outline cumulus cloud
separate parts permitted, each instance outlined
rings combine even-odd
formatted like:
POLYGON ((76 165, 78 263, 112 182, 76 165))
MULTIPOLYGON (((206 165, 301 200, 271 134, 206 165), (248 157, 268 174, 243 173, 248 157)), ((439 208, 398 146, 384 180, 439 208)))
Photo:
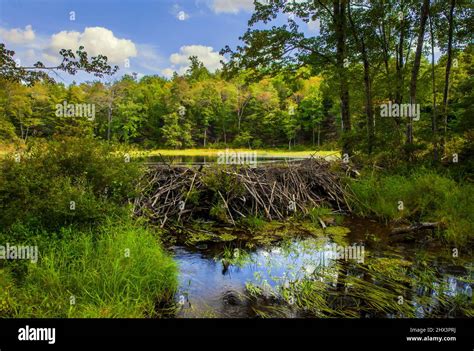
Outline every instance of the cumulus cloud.
POLYGON ((185 73, 189 66, 189 56, 197 56, 198 58, 204 65, 209 71, 213 72, 221 67, 221 60, 225 62, 225 58, 217 52, 215 52, 213 48, 208 46, 198 45, 191 45, 187 46, 182 46, 177 54, 176 52, 170 56, 169 60, 172 66, 161 71, 163 75, 170 77, 175 71, 180 74, 185 73))
POLYGON ((24 29, 19 28, 15 28, 8 30, 4 28, 0 28, 0 38, 4 41, 8 43, 15 44, 26 44, 31 42, 35 40, 35 33, 33 30, 31 25, 27 25, 24 29))
MULTIPOLYGON (((137 65, 145 69, 150 71, 159 72, 166 63, 166 59, 159 54, 157 46, 146 44, 137 44, 138 53, 137 58, 137 65)), ((134 71, 134 64, 132 64, 131 70, 134 71)))
POLYGON ((210 4, 211 9, 216 13, 229 13, 236 14, 242 11, 251 11, 254 9, 253 0, 213 0, 210 4))
POLYGON ((162 75, 168 78, 171 78, 173 75, 175 71, 174 70, 170 68, 166 68, 161 71, 162 75))
MULTIPOLYGON (((135 43, 130 40, 117 37, 111 30, 101 27, 87 27, 82 31, 62 31, 49 35, 35 32, 30 24, 23 29, 0 28, 0 42, 6 43, 8 48, 15 51, 15 58, 20 60, 22 66, 30 66, 39 60, 47 66, 55 66, 61 63, 62 57, 58 54, 61 49, 77 50, 79 46, 83 46, 90 57, 101 54, 107 56, 109 64, 118 65, 120 69, 118 74, 129 74, 134 72, 138 73, 138 78, 144 74, 139 71, 146 72, 160 73, 164 67, 169 66, 169 60, 159 54, 159 49, 155 45, 135 43), (126 59, 130 59, 130 67, 125 66, 126 59)), ((88 79, 86 74, 79 79, 88 79)), ((82 74, 78 73, 75 79, 82 74)))
POLYGON ((130 40, 117 38, 111 30, 101 27, 86 27, 83 32, 69 31, 62 31, 51 36, 51 39, 45 54, 51 56, 57 54, 62 48, 76 50, 79 46, 83 46, 86 52, 91 56, 96 56, 100 54, 107 56, 109 63, 122 65, 126 59, 137 56, 137 49, 135 44, 130 40))

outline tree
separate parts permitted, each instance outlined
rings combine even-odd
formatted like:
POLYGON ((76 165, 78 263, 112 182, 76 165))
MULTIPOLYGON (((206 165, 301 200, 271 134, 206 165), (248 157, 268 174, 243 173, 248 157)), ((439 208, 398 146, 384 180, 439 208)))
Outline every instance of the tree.
POLYGON ((70 49, 62 49, 59 53, 62 58, 60 65, 48 67, 39 61, 30 67, 25 67, 18 64, 14 59, 15 52, 11 50, 6 49, 5 44, 0 43, 0 76, 7 80, 17 82, 24 82, 31 86, 36 82, 42 80, 51 82, 55 81, 46 73, 53 71, 63 71, 73 75, 80 71, 94 74, 97 77, 102 77, 105 75, 114 75, 118 69, 118 66, 111 67, 107 62, 107 57, 102 55, 95 56, 90 58, 82 45, 74 52, 70 49))
POLYGON ((359 10, 357 15, 361 18, 353 19, 351 8, 351 3, 349 0, 347 6, 347 11, 353 37, 357 48, 360 53, 362 59, 364 76, 365 100, 365 110, 367 117, 367 136, 368 154, 371 155, 374 145, 375 134, 374 127, 374 113, 372 103, 373 98, 372 95, 372 84, 371 69, 369 61, 369 55, 366 37, 368 38, 373 24, 370 20, 365 20, 368 18, 373 18, 372 11, 359 10), (365 22, 369 25, 360 25, 365 22))
POLYGON ((454 13, 456 2, 456 0, 450 0, 450 6, 448 20, 448 34, 447 57, 446 66, 444 87, 443 96, 443 112, 444 132, 442 142, 442 148, 444 153, 444 149, 448 125, 448 104, 449 84, 451 71, 452 61, 452 48, 453 44, 454 22, 454 13))
POLYGON ((255 69, 262 74, 267 74, 271 72, 296 71, 299 66, 310 65, 316 73, 323 67, 331 66, 335 69, 338 77, 343 134, 343 152, 351 155, 353 146, 349 137, 351 129, 350 98, 347 77, 347 68, 348 64, 346 43, 347 21, 346 12, 347 0, 332 0, 332 8, 327 6, 324 1, 298 2, 288 2, 284 0, 273 0, 266 3, 255 2, 255 11, 249 23, 249 29, 241 38, 244 46, 238 46, 235 51, 227 46, 221 51, 222 55, 227 53, 231 55, 231 60, 226 66, 225 71, 231 74, 239 69, 246 68, 255 69), (319 37, 308 37, 305 32, 296 21, 296 17, 306 23, 313 20, 320 19, 322 29, 319 37), (266 24, 284 14, 288 15, 288 24, 280 26, 274 26, 270 29, 253 29, 254 25, 261 22, 266 24), (336 52, 332 51, 335 45, 336 52))
MULTIPOLYGON (((419 31, 416 50, 415 53, 415 57, 412 70, 410 86, 410 102, 412 105, 416 104, 417 81, 420 67, 420 64, 423 46, 425 33, 425 27, 429 12, 430 0, 423 0, 423 4, 421 8, 420 15, 420 20, 419 31)), ((407 142, 409 145, 413 143, 413 116, 410 116, 408 125, 407 130, 407 142)))

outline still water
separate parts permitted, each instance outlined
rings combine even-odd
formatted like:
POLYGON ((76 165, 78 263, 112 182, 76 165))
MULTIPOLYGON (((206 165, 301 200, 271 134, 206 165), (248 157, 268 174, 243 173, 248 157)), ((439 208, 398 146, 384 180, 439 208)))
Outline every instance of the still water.
POLYGON ((177 309, 176 316, 186 318, 211 318, 215 317, 236 318, 261 317, 380 317, 384 318, 405 317, 473 317, 472 291, 474 280, 472 256, 466 253, 454 258, 450 249, 431 240, 412 242, 393 242, 386 227, 370 221, 346 218, 340 230, 319 230, 315 236, 296 230, 291 236, 266 243, 254 242, 250 239, 221 242, 210 241, 197 243, 193 245, 173 245, 169 247, 180 267, 179 290, 176 295, 177 309))

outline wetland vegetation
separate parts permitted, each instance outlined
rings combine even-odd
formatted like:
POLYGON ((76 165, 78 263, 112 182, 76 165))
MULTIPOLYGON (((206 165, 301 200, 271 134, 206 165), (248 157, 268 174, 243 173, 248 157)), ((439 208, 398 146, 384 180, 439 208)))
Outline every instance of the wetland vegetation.
POLYGON ((211 71, 198 56, 190 55, 187 68, 172 76, 120 74, 103 55, 88 57, 87 48, 61 50, 58 67, 18 65, 14 51, 0 43, 0 318, 40 317, 227 318, 429 318, 474 317, 472 290, 474 286, 473 79, 472 10, 465 1, 334 1, 330 9, 321 2, 271 2, 256 5, 239 47, 223 47, 221 68, 211 71), (94 81, 66 84, 55 81, 52 72, 75 73, 94 74, 94 81), (393 109, 408 104, 416 106, 417 115, 396 114, 393 109), (318 19, 318 35, 314 36, 301 28, 318 19), (77 115, 81 105, 93 106, 94 116, 77 115), (286 24, 262 29, 258 27, 283 18, 286 24), (37 260, 24 258, 34 248, 38 250, 37 260), (390 117, 381 112, 390 106, 390 117))

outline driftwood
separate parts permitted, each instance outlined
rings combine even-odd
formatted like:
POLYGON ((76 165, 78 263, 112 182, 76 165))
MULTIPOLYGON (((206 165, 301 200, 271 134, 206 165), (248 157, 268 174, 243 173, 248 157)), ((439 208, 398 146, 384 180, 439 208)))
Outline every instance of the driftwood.
POLYGON ((198 169, 167 165, 155 165, 150 167, 140 183, 140 194, 134 201, 134 215, 147 217, 163 226, 172 218, 181 221, 191 218, 209 218, 212 209, 220 205, 229 223, 235 224, 236 219, 249 216, 259 216, 271 220, 280 220, 296 212, 306 214, 314 207, 330 206, 337 211, 350 211, 350 191, 343 186, 338 175, 330 169, 329 161, 311 158, 306 160, 279 165, 264 166, 253 168, 245 166, 234 166, 206 167, 198 169))
POLYGON ((428 229, 435 229, 442 228, 445 226, 441 223, 437 222, 423 222, 421 223, 416 223, 409 226, 395 228, 391 231, 390 235, 396 235, 414 232, 421 230, 428 229))

